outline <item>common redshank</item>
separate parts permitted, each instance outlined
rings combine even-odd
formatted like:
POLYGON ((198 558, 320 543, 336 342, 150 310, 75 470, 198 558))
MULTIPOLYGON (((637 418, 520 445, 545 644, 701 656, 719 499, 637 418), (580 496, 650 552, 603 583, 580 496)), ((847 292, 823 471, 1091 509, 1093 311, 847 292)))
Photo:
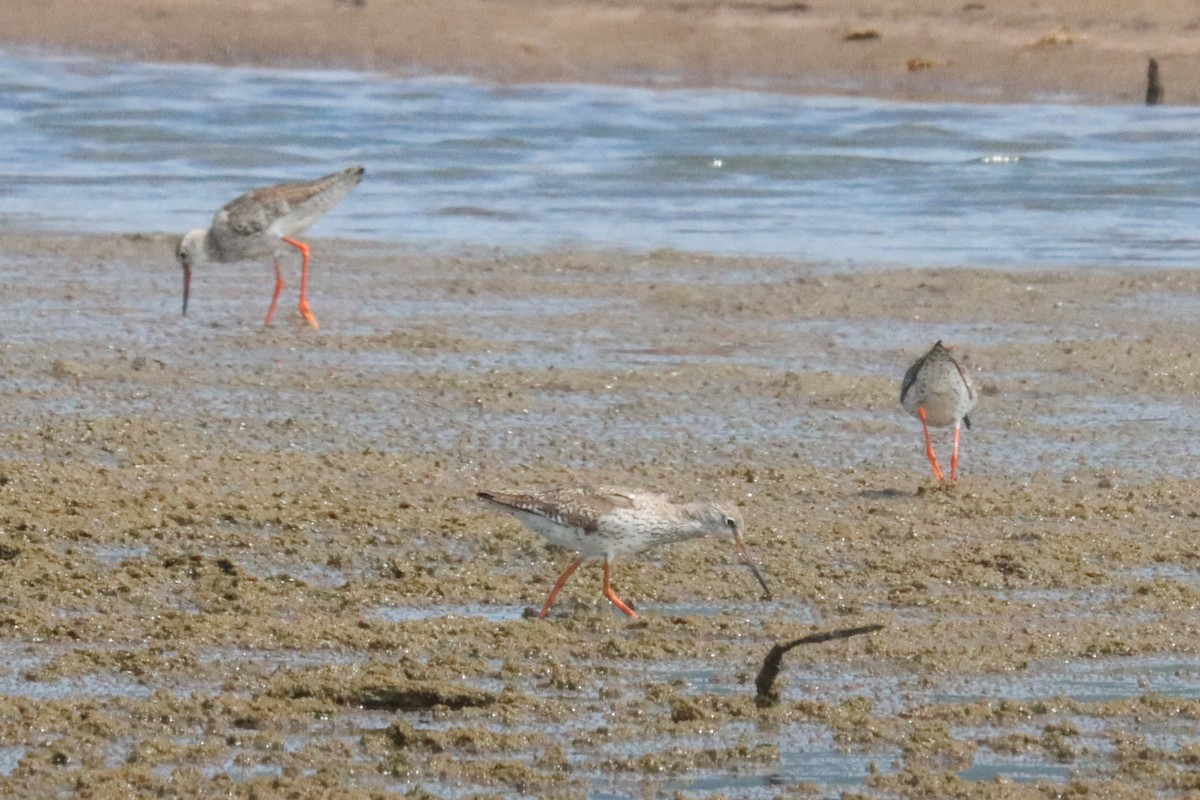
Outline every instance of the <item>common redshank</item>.
POLYGON ((970 428, 969 411, 975 406, 976 394, 965 371, 939 339, 932 348, 909 367, 902 381, 900 401, 904 409, 922 422, 927 457, 937 480, 944 481, 945 477, 932 446, 929 427, 953 427, 953 452, 951 461, 950 480, 956 480, 960 438, 960 424, 970 428))
POLYGON ((672 503, 666 495, 612 487, 567 488, 515 493, 477 492, 478 497, 511 514, 553 544, 577 552, 578 556, 559 576, 539 615, 545 618, 565 583, 587 558, 603 558, 603 595, 630 618, 639 616, 613 592, 610 581, 611 565, 615 556, 643 551, 664 544, 702 536, 712 536, 730 539, 743 561, 747 564, 769 599, 770 591, 764 578, 750 557, 741 536, 743 520, 736 506, 727 502, 672 503))
POLYGON ((284 284, 279 262, 285 244, 298 249, 302 255, 299 309, 302 316, 315 330, 319 326, 307 300, 308 269, 310 261, 310 247, 297 239, 323 215, 340 202, 362 179, 364 167, 354 166, 309 182, 286 183, 253 190, 229 202, 216 213, 210 228, 193 230, 183 236, 176 248, 176 257, 183 270, 183 314, 186 315, 193 267, 208 262, 226 263, 273 256, 276 277, 274 293, 264 324, 271 323, 284 284))

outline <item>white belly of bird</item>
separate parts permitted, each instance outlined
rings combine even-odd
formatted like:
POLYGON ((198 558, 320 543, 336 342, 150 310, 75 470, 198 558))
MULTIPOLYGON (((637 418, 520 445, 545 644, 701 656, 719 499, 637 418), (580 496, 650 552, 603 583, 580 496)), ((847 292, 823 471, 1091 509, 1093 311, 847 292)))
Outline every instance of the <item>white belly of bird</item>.
POLYGON ((575 551, 587 557, 603 557, 606 552, 606 543, 603 537, 595 533, 590 533, 579 527, 560 523, 539 514, 512 509, 513 514, 532 530, 540 534, 551 544, 568 550, 575 551))
POLYGON ((949 427, 959 423, 961 419, 969 410, 969 402, 965 392, 960 393, 952 390, 944 390, 939 392, 929 393, 912 392, 906 400, 905 409, 915 416, 918 408, 924 407, 929 427, 949 427))
POLYGON ((530 528, 540 534, 553 545, 577 552, 581 555, 590 558, 614 557, 619 554, 639 551, 662 541, 660 536, 666 534, 666 528, 661 529, 643 515, 632 509, 617 509, 603 515, 601 529, 589 531, 581 527, 565 524, 538 514, 521 511, 512 512, 530 528))

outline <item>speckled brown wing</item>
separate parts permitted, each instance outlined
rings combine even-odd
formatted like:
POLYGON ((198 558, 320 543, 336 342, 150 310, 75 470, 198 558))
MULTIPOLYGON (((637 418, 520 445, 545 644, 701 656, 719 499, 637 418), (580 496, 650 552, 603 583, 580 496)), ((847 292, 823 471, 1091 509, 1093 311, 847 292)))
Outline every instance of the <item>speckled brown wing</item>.
POLYGON ((631 496, 622 490, 606 487, 595 488, 573 487, 532 492, 506 493, 479 491, 476 497, 510 508, 544 517, 556 523, 578 528, 588 532, 595 531, 600 517, 618 508, 632 508, 635 503, 631 496))
POLYGON ((253 236, 259 234, 284 217, 315 220, 342 200, 352 187, 361 180, 363 169, 356 167, 331 174, 310 182, 286 183, 253 190, 229 202, 218 211, 214 218, 214 228, 223 226, 239 236, 253 236))
POLYGON ((246 237, 255 236, 262 233, 274 222, 289 211, 293 202, 301 202, 307 193, 300 191, 309 189, 308 184, 284 184, 254 190, 234 199, 221 208, 214 217, 213 229, 224 228, 239 236, 246 237))

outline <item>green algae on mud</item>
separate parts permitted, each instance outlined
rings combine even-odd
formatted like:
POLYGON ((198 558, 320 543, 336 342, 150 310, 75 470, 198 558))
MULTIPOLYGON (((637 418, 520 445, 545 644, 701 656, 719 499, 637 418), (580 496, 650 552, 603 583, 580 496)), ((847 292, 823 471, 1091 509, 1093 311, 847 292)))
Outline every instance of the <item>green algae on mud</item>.
POLYGON ((834 794, 1005 797, 1105 790, 1134 798, 1196 792, 1200 494, 1191 442, 1200 431, 1197 385, 1199 275, 1188 272, 1013 273, 967 270, 829 272, 818 265, 672 254, 405 255, 358 243, 317 242, 323 260, 357 282, 315 272, 311 291, 324 328, 316 334, 281 313, 273 329, 259 325, 262 275, 219 268, 207 276, 215 297, 181 321, 168 236, 64 237, 4 234, 0 447, 0 643, 9 670, 0 677, 0 793, 16 795, 317 797, 429 792, 424 796, 834 794), (721 542, 685 542, 618 565, 616 587, 641 602, 639 622, 619 618, 600 595, 597 567, 584 566, 546 621, 525 619, 569 557, 473 501, 476 488, 578 482, 638 485, 691 499, 717 493, 741 504, 750 547, 777 593, 769 603, 721 542), (956 486, 929 484, 918 431, 896 402, 903 367, 947 327, 984 390, 956 486), (874 635, 791 651, 779 679, 779 705, 757 708, 753 678, 771 645, 825 629, 884 624, 874 635))

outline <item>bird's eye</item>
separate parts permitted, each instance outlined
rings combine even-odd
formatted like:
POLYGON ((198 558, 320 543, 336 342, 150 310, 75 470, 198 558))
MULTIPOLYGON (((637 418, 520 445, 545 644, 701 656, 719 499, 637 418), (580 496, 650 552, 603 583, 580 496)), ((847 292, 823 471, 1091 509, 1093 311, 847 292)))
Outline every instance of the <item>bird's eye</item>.
POLYGON ((730 517, 726 517, 725 523, 729 529, 736 531, 738 526, 736 520, 730 517))

